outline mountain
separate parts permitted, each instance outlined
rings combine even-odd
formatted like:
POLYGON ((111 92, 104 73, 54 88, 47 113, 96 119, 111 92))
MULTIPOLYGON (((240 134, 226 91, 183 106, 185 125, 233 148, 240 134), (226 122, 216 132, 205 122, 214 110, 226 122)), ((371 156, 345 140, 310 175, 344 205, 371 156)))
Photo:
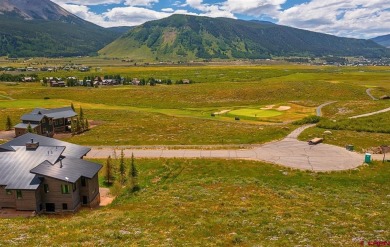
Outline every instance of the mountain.
POLYGON ((116 39, 122 34, 117 30, 106 29, 86 21, 68 12, 58 5, 48 0, 0 0, 0 56, 20 56, 24 57, 39 56, 55 57, 62 56, 72 56, 96 54, 97 51, 116 39))
POLYGON ((390 34, 388 35, 381 36, 371 39, 375 42, 383 46, 390 48, 390 34))
POLYGON ((121 26, 117 27, 113 27, 107 28, 109 30, 117 33, 122 35, 123 34, 134 28, 135 27, 125 26, 121 26))
POLYGON ((173 15, 164 19, 148 22, 135 28, 101 50, 99 54, 104 56, 121 57, 130 57, 136 59, 147 59, 168 60, 187 59, 185 60, 218 58, 225 59, 230 58, 245 59, 268 58, 272 56, 323 56, 327 55, 342 56, 355 56, 378 57, 390 55, 390 51, 372 41, 338 37, 274 24, 270 22, 248 21, 223 18, 216 18, 182 15, 173 15))

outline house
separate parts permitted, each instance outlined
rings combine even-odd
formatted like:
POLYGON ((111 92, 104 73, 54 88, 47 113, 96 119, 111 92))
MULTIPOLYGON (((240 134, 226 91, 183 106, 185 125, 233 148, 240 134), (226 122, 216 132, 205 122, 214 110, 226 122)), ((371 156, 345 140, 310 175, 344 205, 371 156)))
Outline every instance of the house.
POLYGON ((77 113, 73 111, 72 107, 62 107, 64 108, 46 109, 38 108, 34 109, 31 113, 26 114, 21 117, 22 122, 14 126, 15 130, 15 134, 17 137, 22 135, 28 132, 29 124, 32 130, 32 131, 38 134, 52 137, 56 133, 65 132, 71 130, 71 122, 73 117, 77 116, 77 113))
POLYGON ((133 78, 132 81, 132 85, 140 85, 140 80, 137 78, 133 78))
POLYGON ((102 166, 82 159, 90 150, 89 148, 30 133, 28 133, 0 146, 0 209, 5 208, 12 208, 18 210, 36 211, 38 213, 74 212, 82 206, 93 207, 99 205, 100 201, 98 178, 98 173, 102 166))

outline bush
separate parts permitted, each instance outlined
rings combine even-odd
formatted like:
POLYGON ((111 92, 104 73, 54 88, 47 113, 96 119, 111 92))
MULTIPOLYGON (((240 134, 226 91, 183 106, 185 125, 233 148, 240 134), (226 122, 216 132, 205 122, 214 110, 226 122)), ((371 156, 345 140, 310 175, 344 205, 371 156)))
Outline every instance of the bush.
POLYGON ((296 125, 312 124, 320 122, 321 118, 321 117, 313 115, 309 116, 308 116, 300 120, 294 121, 293 124, 296 125))

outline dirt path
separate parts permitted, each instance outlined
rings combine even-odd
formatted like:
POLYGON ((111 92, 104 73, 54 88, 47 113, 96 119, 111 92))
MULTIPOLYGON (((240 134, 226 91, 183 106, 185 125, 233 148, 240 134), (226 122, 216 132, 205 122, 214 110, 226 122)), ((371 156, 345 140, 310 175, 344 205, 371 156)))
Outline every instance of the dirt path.
MULTIPOLYGON (((183 149, 172 150, 170 149, 125 149, 124 153, 126 157, 131 157, 132 153, 136 158, 211 158, 234 159, 244 159, 262 161, 266 162, 303 170, 320 171, 332 171, 353 169, 361 165, 364 159, 363 155, 353 152, 348 151, 344 148, 326 144, 310 145, 305 142, 299 141, 296 139, 299 134, 306 129, 315 125, 306 125, 295 130, 283 140, 269 143, 249 149, 242 149, 234 150, 230 149, 220 150, 205 150, 183 149)), ((121 151, 111 148, 94 148, 88 153, 87 158, 106 158, 110 155, 119 157, 121 151)))
POLYGON ((322 108, 326 106, 334 103, 338 101, 330 101, 332 102, 328 102, 321 105, 316 108, 316 115, 320 117, 322 116, 322 108))
POLYGON ((365 117, 374 115, 387 112, 390 111, 390 107, 388 108, 374 112, 372 112, 368 113, 355 116, 349 117, 349 119, 353 119, 365 117))
POLYGON ((373 100, 379 100, 371 94, 371 88, 369 88, 366 90, 366 94, 373 100))

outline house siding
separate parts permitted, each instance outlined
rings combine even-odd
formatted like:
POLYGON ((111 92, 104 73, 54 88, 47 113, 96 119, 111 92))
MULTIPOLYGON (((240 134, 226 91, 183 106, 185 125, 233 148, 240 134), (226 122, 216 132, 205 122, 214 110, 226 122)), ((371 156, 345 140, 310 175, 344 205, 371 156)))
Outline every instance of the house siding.
POLYGON ((16 201, 15 203, 16 198, 16 194, 15 196, 16 191, 11 191, 11 195, 7 194, 5 187, 6 186, 1 186, 0 189, 0 209, 3 208, 15 208, 16 206, 16 201))
POLYGON ((46 177, 44 177, 42 184, 47 184, 49 189, 49 190, 46 194, 43 190, 42 195, 43 207, 45 211, 47 210, 46 205, 48 203, 55 203, 55 212, 73 211, 77 209, 80 203, 80 196, 79 198, 80 190, 80 186, 79 181, 76 181, 76 189, 77 190, 73 191, 73 184, 68 182, 46 177), (61 185, 69 185, 69 194, 63 194, 61 189, 61 185), (65 202, 67 205, 67 210, 63 210, 63 205, 65 202))
POLYGON ((13 190, 14 197, 16 202, 16 210, 27 211, 34 211, 37 209, 36 192, 35 190, 21 190, 22 194, 22 198, 18 199, 17 197, 16 199, 16 190, 13 190))
MULTIPOLYGON (((83 197, 86 196, 87 196, 87 204, 83 204, 83 206, 96 206, 96 201, 100 202, 99 185, 98 178, 98 174, 97 174, 91 179, 85 178, 86 182, 86 186, 81 186, 80 196, 80 199, 82 203, 83 201, 83 197)), ((81 181, 80 184, 81 185, 81 181)))

